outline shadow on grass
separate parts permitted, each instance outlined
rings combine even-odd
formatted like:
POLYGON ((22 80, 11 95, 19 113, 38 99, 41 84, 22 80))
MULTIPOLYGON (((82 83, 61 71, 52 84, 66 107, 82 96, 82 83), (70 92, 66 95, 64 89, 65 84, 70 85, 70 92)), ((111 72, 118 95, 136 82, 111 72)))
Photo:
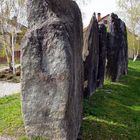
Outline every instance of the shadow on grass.
POLYGON ((105 86, 101 89, 97 90, 97 92, 89 99, 84 101, 84 113, 83 124, 81 129, 82 133, 82 140, 139 140, 140 138, 140 61, 136 62, 138 63, 134 63, 130 62, 129 72, 128 76, 123 76, 120 81, 119 83, 113 83, 109 81, 106 81, 105 86))

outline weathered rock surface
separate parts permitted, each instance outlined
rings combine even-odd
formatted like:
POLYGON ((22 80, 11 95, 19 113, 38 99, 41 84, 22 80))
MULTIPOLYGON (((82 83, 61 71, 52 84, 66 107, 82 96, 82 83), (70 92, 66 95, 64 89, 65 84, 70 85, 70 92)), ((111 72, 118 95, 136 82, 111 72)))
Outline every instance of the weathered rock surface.
POLYGON ((114 82, 119 80, 119 79, 123 74, 127 74, 128 62, 128 57, 127 52, 128 54, 127 36, 126 27, 124 22, 120 19, 119 19, 117 15, 113 14, 111 14, 111 30, 109 34, 108 33, 108 37, 107 60, 108 60, 107 67, 107 76, 111 78, 114 82))
POLYGON ((122 75, 127 75, 128 73, 128 44, 127 35, 127 31, 125 23, 122 21, 121 24, 122 38, 122 43, 123 49, 122 54, 123 58, 122 71, 122 75))
POLYGON ((22 43, 22 107, 25 124, 26 131, 28 136, 32 139, 34 137, 40 137, 47 138, 50 140, 76 140, 78 136, 82 118, 82 114, 83 74, 82 49, 83 31, 82 23, 81 14, 79 9, 75 2, 70 0, 28 0, 28 15, 29 27, 30 29, 22 43))
POLYGON ((102 25, 99 25, 99 61, 98 70, 97 83, 97 87, 101 88, 102 86, 103 88, 104 82, 105 73, 106 67, 106 63, 107 49, 107 30, 105 25, 104 24, 100 24, 102 25))
POLYGON ((96 15, 94 15, 91 20, 90 24, 89 25, 84 31, 84 43, 83 52, 84 68, 84 73, 85 89, 84 94, 85 96, 89 96, 93 94, 96 89, 97 85, 98 66, 99 60, 99 39, 98 24, 97 20, 95 16, 96 15))

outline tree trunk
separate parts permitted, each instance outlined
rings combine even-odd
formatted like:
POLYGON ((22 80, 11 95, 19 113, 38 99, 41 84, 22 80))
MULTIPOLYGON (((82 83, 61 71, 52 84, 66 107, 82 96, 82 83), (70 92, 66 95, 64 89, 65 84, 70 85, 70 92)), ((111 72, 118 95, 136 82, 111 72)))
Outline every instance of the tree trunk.
POLYGON ((135 51, 134 53, 133 62, 135 62, 137 60, 139 52, 138 54, 138 49, 135 55, 135 51))
POLYGON ((12 62, 13 72, 14 76, 16 72, 15 71, 15 59, 14 46, 14 33, 12 33, 12 62))
POLYGON ((10 59, 8 53, 8 51, 6 47, 5 40, 4 43, 4 50, 6 55, 7 63, 7 64, 9 67, 10 69, 10 64, 9 66, 10 62, 10 59))
POLYGON ((8 65, 10 70, 12 70, 12 66, 11 57, 11 50, 9 49, 8 51, 8 47, 6 45, 7 40, 4 32, 3 26, 1 26, 1 30, 3 37, 4 47, 6 56, 7 62, 8 65))

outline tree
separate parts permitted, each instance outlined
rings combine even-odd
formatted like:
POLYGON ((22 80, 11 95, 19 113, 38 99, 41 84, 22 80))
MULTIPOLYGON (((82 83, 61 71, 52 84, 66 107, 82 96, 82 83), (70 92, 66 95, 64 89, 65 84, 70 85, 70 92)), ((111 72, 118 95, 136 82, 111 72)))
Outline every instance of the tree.
POLYGON ((9 13, 7 3, 4 2, 4 0, 1 0, 0 3, 0 27, 1 37, 1 41, 3 45, 5 52, 7 60, 7 62, 9 66, 10 70, 12 67, 10 58, 11 54, 11 50, 9 46, 5 32, 5 30, 7 23, 7 17, 9 17, 9 13))
POLYGON ((22 17, 20 16, 26 14, 20 14, 22 13, 25 6, 24 4, 25 0, 1 0, 0 3, 1 7, 0 8, 0 13, 1 29, 1 33, 4 39, 3 47, 4 46, 7 59, 7 61, 9 65, 10 69, 14 70, 13 71, 13 74, 15 74, 15 48, 17 41, 17 33, 20 32, 21 24, 18 24, 18 18, 22 17), (8 33, 10 35, 11 39, 10 44, 8 44, 6 34, 8 33), (11 16, 13 17, 12 20, 10 20, 11 16), (6 29, 8 30, 5 30, 6 29), (5 45, 6 44, 8 45, 5 45))
POLYGON ((127 25, 129 31, 132 33, 131 38, 132 43, 131 46, 129 45, 133 51, 133 56, 134 56, 133 58, 134 62, 137 58, 140 50, 140 48, 136 40, 136 36, 140 37, 138 36, 140 36, 140 32, 138 31, 140 28, 140 1, 138 0, 117 0, 117 5, 118 3, 119 10, 121 14, 121 15, 125 21, 127 25))

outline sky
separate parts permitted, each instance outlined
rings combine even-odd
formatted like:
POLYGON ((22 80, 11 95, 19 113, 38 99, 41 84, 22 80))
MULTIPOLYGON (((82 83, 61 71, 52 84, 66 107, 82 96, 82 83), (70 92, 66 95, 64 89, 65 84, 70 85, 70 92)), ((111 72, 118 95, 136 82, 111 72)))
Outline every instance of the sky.
MULTIPOLYGON (((116 2, 115 1, 117 0, 75 0, 79 6, 81 10, 82 14, 84 27, 88 26, 89 23, 92 16, 94 12, 98 13, 102 13, 101 14, 102 17, 107 15, 108 14, 113 13, 111 12, 116 12, 117 10, 116 2)), ((24 15, 23 17, 21 16, 19 20, 19 22, 20 22, 25 25, 27 25, 27 21, 24 15)))
POLYGON ((89 23, 92 16, 94 12, 99 13, 103 14, 102 15, 102 17, 113 12, 116 12, 117 10, 116 2, 115 1, 117 0, 75 0, 78 4, 81 10, 83 17, 84 26, 87 26, 89 23))

